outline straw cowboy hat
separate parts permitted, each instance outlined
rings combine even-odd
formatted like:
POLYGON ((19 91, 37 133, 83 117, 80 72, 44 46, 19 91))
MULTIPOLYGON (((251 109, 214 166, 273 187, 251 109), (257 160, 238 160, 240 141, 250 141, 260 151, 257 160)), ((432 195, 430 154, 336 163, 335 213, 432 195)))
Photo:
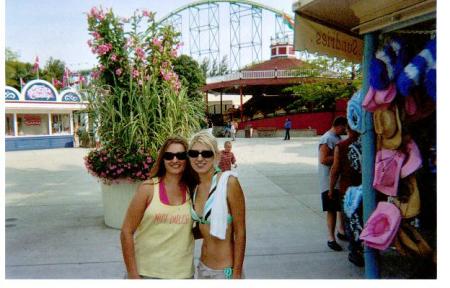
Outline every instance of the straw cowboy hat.
POLYGON ((402 218, 408 219, 417 216, 420 212, 420 196, 416 178, 415 175, 411 175, 402 180, 400 187, 399 195, 402 194, 402 196, 396 197, 393 202, 400 210, 402 218), (404 192, 402 191, 407 190, 404 192))
POLYGON ((379 202, 376 208, 371 215, 367 221, 365 226, 360 235, 360 239, 364 241, 365 245, 376 249, 383 250, 389 247, 396 234, 401 221, 401 217, 399 209, 395 205, 391 203, 382 201, 383 202, 379 202))
POLYGON ((382 148, 391 149, 393 150, 398 148, 402 142, 401 125, 397 106, 395 104, 393 107, 385 110, 379 109, 376 110, 373 115, 374 124, 374 128, 377 135, 377 145, 378 149, 382 148))
POLYGON ((394 99, 396 95, 396 89, 395 84, 391 83, 385 90, 377 90, 371 86, 370 86, 368 91, 363 100, 362 105, 366 111, 373 112, 378 109, 385 109, 389 107, 389 105, 394 99))
POLYGON ((433 257, 433 251, 427 242, 417 230, 416 228, 405 222, 403 222, 400 227, 398 231, 397 236, 394 242, 394 246, 399 253, 404 256, 413 254, 419 256, 427 258, 433 257))
POLYGON ((374 176, 373 187, 379 191, 389 196, 397 196, 398 184, 400 175, 400 171, 406 155, 399 151, 395 150, 382 149, 377 152, 375 162, 375 169, 374 176))

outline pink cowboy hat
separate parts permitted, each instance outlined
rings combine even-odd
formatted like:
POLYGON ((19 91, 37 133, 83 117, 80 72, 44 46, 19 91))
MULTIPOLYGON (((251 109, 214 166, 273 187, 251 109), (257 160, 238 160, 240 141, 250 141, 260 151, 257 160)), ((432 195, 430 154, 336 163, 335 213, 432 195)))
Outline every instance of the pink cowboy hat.
POLYGON ((360 239, 364 240, 365 245, 376 249, 383 250, 389 247, 396 234, 400 224, 401 220, 401 216, 400 211, 394 204, 387 202, 379 202, 376 208, 371 215, 367 221, 365 226, 360 235, 360 239))
POLYGON ((397 194, 398 185, 400 173, 405 156, 402 152, 396 150, 382 149, 377 152, 375 162, 375 169, 374 176, 373 187, 379 191, 389 196, 396 196, 397 194))
POLYGON ((407 177, 409 175, 414 172, 422 166, 422 160, 420 152, 418 147, 416 143, 411 139, 408 143, 406 147, 407 149, 406 159, 404 162, 400 172, 400 177, 403 178, 407 177))
POLYGON ((376 90, 371 85, 368 91, 363 100, 362 105, 365 110, 370 112, 374 112, 378 108, 386 109, 389 105, 394 99, 396 95, 396 89, 395 84, 391 83, 386 90, 376 90))
POLYGON ((410 96, 406 96, 405 101, 405 111, 407 115, 415 115, 417 111, 417 104, 413 96, 409 95, 410 96))

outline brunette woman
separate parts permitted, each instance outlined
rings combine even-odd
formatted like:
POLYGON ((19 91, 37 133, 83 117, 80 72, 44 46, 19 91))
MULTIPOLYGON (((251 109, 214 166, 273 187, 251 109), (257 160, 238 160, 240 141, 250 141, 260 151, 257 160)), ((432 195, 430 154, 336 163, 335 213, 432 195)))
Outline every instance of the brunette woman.
POLYGON ((171 279, 193 278, 194 272, 193 256, 194 242, 192 231, 193 222, 190 215, 191 205, 188 187, 188 181, 195 178, 189 175, 190 165, 187 159, 188 142, 182 137, 170 137, 165 142, 160 150, 157 160, 150 173, 152 178, 144 182, 139 186, 135 195, 130 204, 122 226, 121 239, 123 256, 129 278, 134 279, 150 278, 171 279))

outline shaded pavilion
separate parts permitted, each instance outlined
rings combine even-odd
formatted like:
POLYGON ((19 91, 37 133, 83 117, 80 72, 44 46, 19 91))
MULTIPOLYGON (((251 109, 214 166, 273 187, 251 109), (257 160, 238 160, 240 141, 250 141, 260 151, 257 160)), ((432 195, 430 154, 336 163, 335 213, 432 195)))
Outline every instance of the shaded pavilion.
MULTIPOLYGON (((271 44, 271 59, 242 69, 241 71, 226 75, 208 78, 206 85, 202 87, 202 91, 205 92, 206 106, 208 108, 208 93, 220 94, 221 103, 220 107, 222 107, 222 95, 225 94, 235 95, 240 97, 240 117, 242 123, 243 121, 243 95, 252 95, 249 105, 255 98, 271 96, 288 95, 282 90, 288 87, 304 83, 310 83, 332 78, 337 79, 331 72, 325 76, 323 72, 319 77, 317 71, 306 67, 305 62, 296 58, 293 45, 287 42, 283 43, 279 43, 271 44)), ((271 103, 278 102, 271 99, 271 103)), ((224 111, 220 110, 222 116, 224 111)), ((280 101, 283 102, 280 96, 280 101)))

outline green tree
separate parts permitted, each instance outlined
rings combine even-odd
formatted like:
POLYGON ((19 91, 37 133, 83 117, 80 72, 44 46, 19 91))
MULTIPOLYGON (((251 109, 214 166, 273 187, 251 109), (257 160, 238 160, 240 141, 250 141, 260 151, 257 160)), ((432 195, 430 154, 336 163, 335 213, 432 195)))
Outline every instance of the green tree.
POLYGON ((289 109, 296 109, 300 111, 330 111, 335 109, 335 100, 343 98, 350 98, 357 89, 354 82, 345 83, 338 81, 329 81, 327 82, 322 82, 303 84, 287 88, 283 91, 293 93, 294 96, 299 97, 294 102, 287 107, 289 109))
POLYGON ((188 97, 198 99, 202 99, 202 94, 200 89, 205 83, 205 77, 201 68, 197 61, 195 61, 192 57, 185 55, 181 55, 173 60, 173 69, 178 75, 182 83, 182 86, 187 87, 187 91, 188 97))
POLYGON ((303 59, 304 63, 298 71, 299 73, 307 77, 315 77, 324 79, 318 82, 293 86, 285 89, 284 91, 292 94, 298 98, 286 108, 291 109, 296 109, 300 111, 328 111, 333 110, 337 99, 344 98, 350 98, 360 85, 362 80, 361 70, 359 64, 355 64, 345 60, 326 56, 320 56, 316 54, 310 54, 305 52, 303 59), (341 81, 345 79, 349 81, 341 81))
POLYGON ((304 58, 304 64, 301 69, 311 69, 311 76, 322 77, 340 78, 351 79, 361 79, 362 77, 360 66, 359 64, 355 64, 346 60, 337 58, 336 57, 320 56, 316 54, 309 54, 305 60, 304 58))
POLYGON ((219 63, 214 58, 212 62, 211 62, 209 58, 204 58, 201 64, 200 65, 201 70, 202 70, 205 77, 211 77, 229 74, 228 61, 226 54, 219 63))
POLYGON ((200 66, 201 69, 205 78, 208 77, 208 73, 210 64, 210 59, 205 57, 201 63, 200 66))
POLYGON ((20 78, 22 78, 24 82, 34 79, 35 76, 32 72, 32 64, 22 62, 18 60, 19 54, 9 48, 5 48, 5 79, 6 85, 14 87, 20 91, 20 78))
POLYGON ((17 61, 19 57, 19 53, 14 51, 8 47, 6 47, 5 50, 5 61, 17 61))
POLYGON ((42 75, 42 79, 43 79, 50 82, 53 80, 51 79, 56 79, 60 80, 63 78, 65 67, 65 62, 61 60, 50 57, 45 66, 42 75))

